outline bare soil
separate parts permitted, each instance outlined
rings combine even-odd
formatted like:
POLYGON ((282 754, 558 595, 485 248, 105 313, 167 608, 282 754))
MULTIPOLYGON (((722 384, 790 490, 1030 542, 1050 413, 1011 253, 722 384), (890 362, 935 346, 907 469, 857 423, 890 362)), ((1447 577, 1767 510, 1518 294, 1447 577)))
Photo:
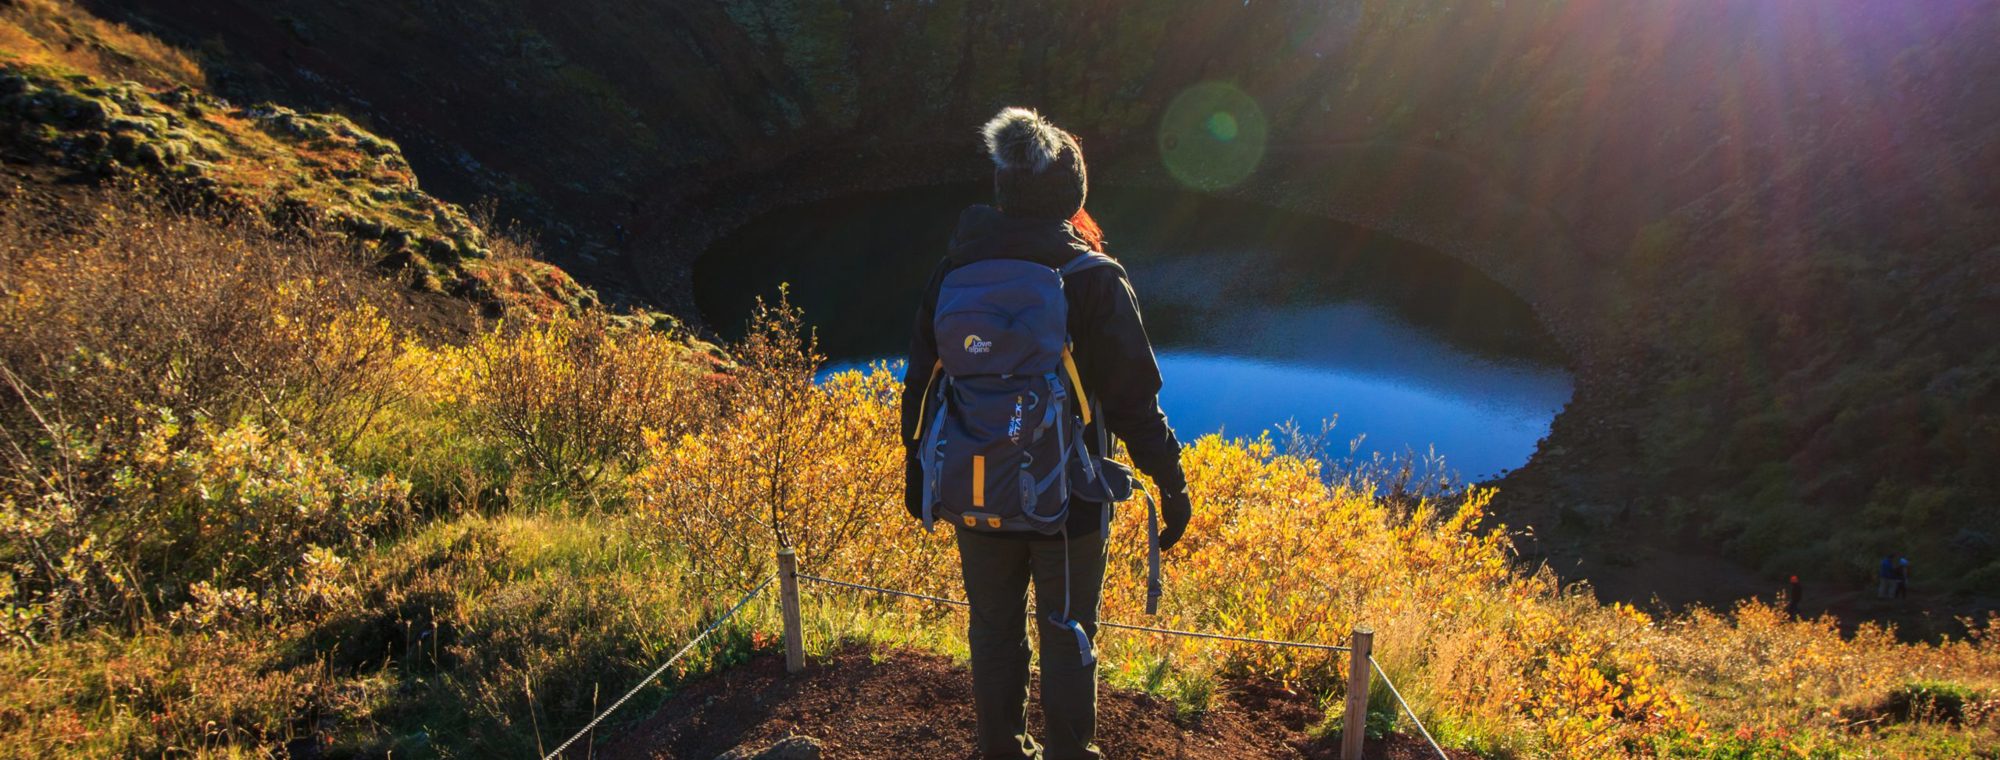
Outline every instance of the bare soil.
MULTIPOLYGON (((791 735, 811 736, 821 742, 826 758, 975 758, 969 672, 940 656, 903 650, 881 651, 856 647, 809 664, 802 674, 786 676, 781 656, 767 655, 692 684, 626 733, 597 749, 595 757, 708 760, 740 746, 757 751, 791 735)), ((1177 719, 1173 705, 1147 694, 1104 688, 1099 691, 1099 746, 1107 758, 1338 758, 1338 736, 1312 737, 1309 732, 1323 717, 1311 698, 1268 683, 1230 683, 1223 688, 1213 708, 1196 718, 1177 719)), ((1396 734, 1367 744, 1366 757, 1412 759, 1436 757, 1420 737, 1396 734)), ((1041 724, 1040 707, 1030 702, 1030 731, 1041 724)), ((569 755, 583 759, 587 751, 575 747, 569 755)), ((1454 758, 1478 757, 1469 753, 1452 752, 1454 758)))

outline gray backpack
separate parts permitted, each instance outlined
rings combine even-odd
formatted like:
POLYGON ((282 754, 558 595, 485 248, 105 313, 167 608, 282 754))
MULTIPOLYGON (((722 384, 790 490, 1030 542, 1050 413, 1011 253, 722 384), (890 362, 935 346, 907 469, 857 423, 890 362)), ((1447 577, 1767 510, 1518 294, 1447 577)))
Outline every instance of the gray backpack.
MULTIPOLYGON (((918 452, 923 472, 922 501, 924 529, 941 520, 972 531, 1064 534, 1072 497, 1105 504, 1102 528, 1108 538, 1112 505, 1133 495, 1132 472, 1109 458, 1108 436, 1100 424, 1095 452, 1084 445, 1084 431, 1099 409, 1085 394, 1071 354, 1063 282, 1068 275, 1099 266, 1120 266, 1102 253, 1082 253, 1059 269, 1026 260, 990 258, 949 271, 940 285, 933 323, 938 357, 919 411, 918 452)), ((1160 592, 1156 514, 1153 519, 1148 609, 1151 614, 1160 592)), ((1094 659, 1089 639, 1066 612, 1051 623, 1074 630, 1087 660, 1094 659)))

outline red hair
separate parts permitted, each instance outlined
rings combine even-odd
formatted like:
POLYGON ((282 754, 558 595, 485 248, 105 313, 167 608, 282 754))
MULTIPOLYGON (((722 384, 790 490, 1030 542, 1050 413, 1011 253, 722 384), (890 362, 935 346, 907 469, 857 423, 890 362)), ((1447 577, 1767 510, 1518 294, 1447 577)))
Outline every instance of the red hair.
POLYGON ((1102 230, 1086 210, 1079 208, 1077 212, 1067 221, 1079 238, 1083 240, 1092 250, 1100 253, 1104 252, 1104 235, 1102 230))

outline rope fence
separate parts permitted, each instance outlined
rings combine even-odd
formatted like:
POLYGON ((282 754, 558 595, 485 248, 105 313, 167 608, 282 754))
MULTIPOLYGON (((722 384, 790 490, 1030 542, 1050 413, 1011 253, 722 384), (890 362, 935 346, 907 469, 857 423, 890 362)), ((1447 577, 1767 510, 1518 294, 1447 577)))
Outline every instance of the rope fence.
POLYGON ((773 573, 737 601, 730 609, 708 625, 684 646, 637 684, 558 747, 544 756, 543 760, 554 760, 579 739, 586 735, 611 713, 617 710, 639 691, 659 677, 664 671, 691 651, 694 647, 738 612, 779 576, 773 573))
MULTIPOLYGON (((1351 647, 1316 643, 1275 640, 1143 626, 1099 620, 1099 627, 1176 636, 1285 647, 1342 652, 1349 652, 1351 647)), ((799 579, 843 588, 927 601, 959 607, 970 607, 969 602, 936 596, 832 579, 799 572, 794 575, 799 579)))
POLYGON ((1215 640, 1273 646, 1339 652, 1352 652, 1352 647, 1339 645, 1264 639, 1258 638, 1142 626, 1104 621, 1098 623, 1102 627, 1183 637, 1215 640))
POLYGON ((942 597, 835 580, 802 573, 796 573, 797 578, 818 583, 855 590, 868 591, 893 596, 929 601, 953 606, 969 608, 969 602, 942 597))
MULTIPOLYGON (((779 569, 741 597, 733 606, 716 618, 657 668, 542 759, 554 760, 591 731, 746 606, 775 581, 779 580, 788 672, 798 672, 804 668, 803 631, 797 581, 802 580, 834 587, 969 609, 968 601, 822 577, 798 572, 795 553, 784 547, 778 554, 779 569)), ((1100 621, 1100 627, 1169 636, 1350 654, 1348 685, 1343 722, 1341 757, 1345 760, 1360 760, 1366 730, 1368 693, 1371 673, 1379 676, 1398 705, 1440 758, 1450 759, 1372 655, 1373 630, 1357 627, 1346 645, 1277 640, 1100 621)))
MULTIPOLYGON (((1343 723, 1341 758, 1345 760, 1360 760, 1365 736, 1370 671, 1378 675, 1394 699, 1438 756, 1446 760, 1450 757, 1436 741, 1372 655, 1373 630, 1361 627, 1353 633, 1347 646, 1246 637, 1100 621, 1101 627, 1171 636, 1301 649, 1350 653, 1348 688, 1343 723)), ((797 581, 802 580, 834 587, 967 608, 969 603, 962 600, 810 575, 797 570, 795 557, 788 547, 779 551, 779 573, 784 599, 788 672, 797 672, 804 667, 803 645, 797 594, 797 581)))
POLYGON ((1368 661, 1375 671, 1381 677, 1391 694, 1416 726, 1423 737, 1437 753, 1442 758, 1449 758, 1446 753, 1426 729, 1384 671, 1376 660, 1370 654, 1368 661))

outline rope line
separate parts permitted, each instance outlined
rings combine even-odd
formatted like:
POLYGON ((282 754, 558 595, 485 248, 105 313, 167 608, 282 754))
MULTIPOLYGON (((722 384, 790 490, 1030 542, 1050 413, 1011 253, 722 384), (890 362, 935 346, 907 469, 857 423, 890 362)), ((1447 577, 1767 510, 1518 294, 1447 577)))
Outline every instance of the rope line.
POLYGON ((1409 716, 1423 737, 1443 760, 1450 760, 1449 756, 1429 733, 1414 711, 1405 700, 1375 658, 1370 654, 1368 659, 1375 672, 1380 675, 1384 683, 1398 703, 1409 716))
POLYGON ((712 622, 678 651, 606 709, 594 718, 573 736, 545 756, 543 760, 553 760, 562 754, 566 749, 593 729, 605 718, 618 709, 639 691, 659 677, 665 670, 687 654, 708 635, 739 611, 779 576, 774 572, 740 599, 729 610, 712 622))
POLYGON ((1286 647, 1310 649, 1339 652, 1351 652, 1351 647, 1340 645, 1332 645, 1309 642, 1299 642, 1235 636, 1202 632, 1150 627, 1112 622, 1100 622, 1099 625, 1105 627, 1178 636, 1286 647))
MULTIPOLYGON (((1151 627, 1103 621, 1097 624, 1103 627, 1176 636, 1328 651, 1345 652, 1351 651, 1350 647, 1306 642, 1298 642, 1235 636, 1212 633, 1151 627)), ((929 601, 960 607, 970 607, 969 603, 959 600, 850 582, 841 581, 795 572, 796 578, 845 588, 929 601)))
MULTIPOLYGON (((729 611, 708 626, 671 658, 544 759, 552 760, 623 704, 733 615, 779 576, 773 573, 736 603, 729 611)), ((1100 621, 1102 627, 1175 636, 1274 646, 1341 652, 1350 652, 1352 647, 1304 642, 1286 641, 1134 625, 1100 621)), ((794 578, 837 587, 970 608, 969 602, 949 598, 833 579, 795 572, 794 578)), ((1449 756, 1435 740, 1378 662, 1371 654, 1368 659, 1371 666, 1429 745, 1442 758, 1449 760, 1449 756)))
POLYGON ((964 601, 929 595, 836 580, 815 576, 804 573, 794 573, 796 578, 850 589, 868 591, 903 597, 930 601, 960 607, 970 607, 969 603, 964 601))

